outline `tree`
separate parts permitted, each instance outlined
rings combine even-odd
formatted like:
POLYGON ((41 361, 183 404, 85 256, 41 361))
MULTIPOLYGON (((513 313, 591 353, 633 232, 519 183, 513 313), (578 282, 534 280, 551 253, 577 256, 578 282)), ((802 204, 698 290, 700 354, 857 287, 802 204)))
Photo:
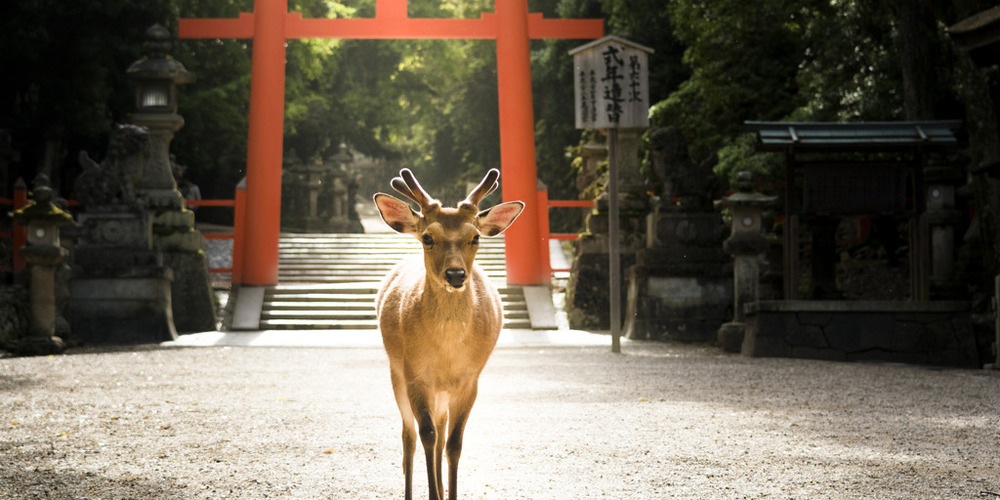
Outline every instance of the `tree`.
POLYGON ((141 44, 145 30, 155 22, 162 22, 171 15, 168 0, 114 0, 99 2, 21 0, 0 5, 0 80, 0 127, 11 129, 13 145, 21 153, 21 160, 11 171, 12 176, 23 176, 30 182, 37 170, 48 171, 55 187, 70 185, 79 167, 74 164, 77 149, 86 149, 94 153, 103 154, 105 140, 114 122, 123 121, 135 94, 123 70, 140 56, 141 44))

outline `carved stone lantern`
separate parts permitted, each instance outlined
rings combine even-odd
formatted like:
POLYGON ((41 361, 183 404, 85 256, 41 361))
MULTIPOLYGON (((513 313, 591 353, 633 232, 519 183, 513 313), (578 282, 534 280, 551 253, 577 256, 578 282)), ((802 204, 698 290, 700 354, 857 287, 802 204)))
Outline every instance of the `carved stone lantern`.
POLYGON ((762 210, 776 203, 777 197, 764 195, 752 191, 753 183, 752 174, 742 171, 737 174, 737 192, 716 202, 716 207, 729 209, 731 214, 731 235, 723 244, 724 249, 733 256, 734 262, 733 267, 734 291, 733 320, 722 325, 718 332, 718 343, 727 352, 740 352, 745 330, 745 315, 743 305, 758 301, 760 255, 766 251, 768 244, 762 230, 762 210))
POLYGON ((183 64, 169 57, 168 53, 171 47, 171 33, 164 27, 156 23, 146 31, 146 40, 143 45, 144 57, 134 62, 125 73, 136 82, 136 107, 137 113, 132 116, 132 122, 149 128, 153 144, 151 159, 144 177, 136 187, 140 189, 175 190, 176 185, 170 167, 169 156, 169 145, 174 133, 183 126, 184 120, 177 112, 177 96, 176 85, 194 81, 194 75, 187 71, 183 64))
POLYGON ((69 252, 60 245, 59 226, 73 223, 72 216, 61 210, 51 203, 53 195, 46 176, 40 175, 36 180, 33 192, 35 199, 25 207, 13 214, 19 224, 27 226, 27 246, 20 249, 20 253, 29 266, 30 279, 29 293, 31 309, 28 335, 18 342, 18 352, 27 355, 43 355, 61 352, 64 348, 63 340, 55 335, 57 314, 56 295, 56 272, 59 265, 69 252))

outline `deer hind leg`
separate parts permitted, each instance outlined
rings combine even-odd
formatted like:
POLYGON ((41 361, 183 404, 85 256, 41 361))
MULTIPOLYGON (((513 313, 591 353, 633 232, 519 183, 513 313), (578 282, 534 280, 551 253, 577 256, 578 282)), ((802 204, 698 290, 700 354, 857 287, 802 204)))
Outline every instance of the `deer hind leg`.
POLYGON ((406 385, 399 376, 393 371, 392 378, 392 384, 396 400, 402 419, 403 468, 405 489, 405 500, 412 500, 412 475, 413 463, 416 447, 416 437, 415 418, 411 409, 409 399, 406 392, 406 385))
POLYGON ((457 483, 458 465, 461 453, 465 426, 477 395, 477 385, 474 381, 470 388, 452 396, 449 407, 449 434, 447 440, 447 454, 449 469, 449 500, 457 500, 457 483))

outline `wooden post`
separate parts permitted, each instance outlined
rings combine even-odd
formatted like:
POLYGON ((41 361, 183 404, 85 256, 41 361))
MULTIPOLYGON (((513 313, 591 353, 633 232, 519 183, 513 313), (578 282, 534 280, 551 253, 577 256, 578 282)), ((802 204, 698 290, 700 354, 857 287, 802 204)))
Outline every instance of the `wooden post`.
MULTIPOLYGON (((504 200, 533 200, 537 195, 537 188, 528 29, 528 14, 526 1, 501 1, 496 2, 496 11, 499 22, 497 37, 497 62, 500 144, 503 172, 502 178, 504 200)), ((539 206, 528 203, 516 222, 506 231, 505 254, 508 265, 507 280, 509 284, 522 285, 539 284, 545 282, 539 251, 539 206)))
POLYGON ((609 203, 609 229, 608 238, 609 242, 610 324, 612 340, 612 353, 620 353, 621 322, 621 281, 620 238, 619 227, 620 223, 619 214, 617 154, 617 128, 610 128, 609 133, 609 179, 607 191, 609 203))
POLYGON ((536 202, 539 214, 539 244, 540 264, 547 280, 551 280, 552 269, 551 268, 551 258, 549 248, 549 235, 551 231, 548 212, 549 202, 547 187, 544 183, 538 182, 538 188, 536 202))
POLYGON ((278 243, 280 231, 281 166, 282 162, 285 72, 285 18, 287 11, 287 0, 255 0, 254 29, 249 120, 247 180, 247 197, 254 202, 246 205, 246 219, 252 222, 244 226, 244 263, 240 282, 251 285, 272 285, 277 283, 278 263, 278 243))

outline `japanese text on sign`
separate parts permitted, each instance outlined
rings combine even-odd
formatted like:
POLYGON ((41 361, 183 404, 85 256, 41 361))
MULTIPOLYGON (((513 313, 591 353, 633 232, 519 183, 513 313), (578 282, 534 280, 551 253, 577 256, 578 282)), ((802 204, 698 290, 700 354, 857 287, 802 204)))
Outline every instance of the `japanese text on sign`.
POLYGON ((614 37, 608 37, 573 51, 575 72, 576 127, 600 129, 611 128, 639 128, 648 126, 648 89, 647 49, 614 37))

